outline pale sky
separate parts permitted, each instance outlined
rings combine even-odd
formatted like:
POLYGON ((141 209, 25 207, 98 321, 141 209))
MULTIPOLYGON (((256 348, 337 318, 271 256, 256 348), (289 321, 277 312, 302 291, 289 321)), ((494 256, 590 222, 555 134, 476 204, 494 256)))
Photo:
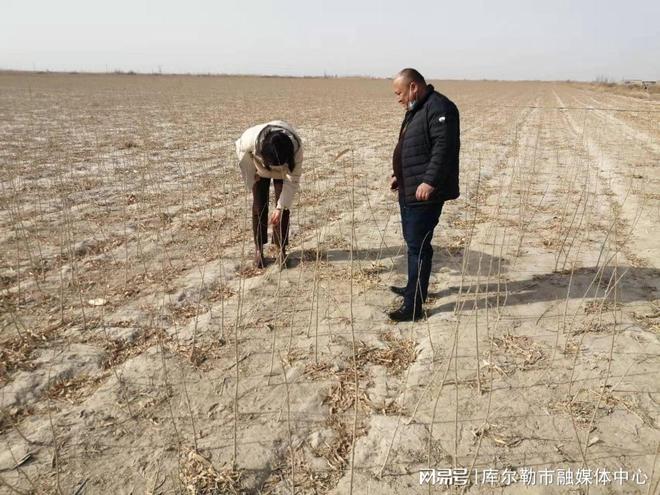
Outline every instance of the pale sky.
POLYGON ((0 0, 0 69, 34 70, 171 72, 294 75, 360 75, 386 77, 409 65, 416 68, 430 79, 501 79, 592 80, 600 76, 612 79, 660 79, 660 0, 565 0, 442 0, 413 2, 364 0, 305 1, 301 0, 117 0, 101 2, 90 0, 0 0))

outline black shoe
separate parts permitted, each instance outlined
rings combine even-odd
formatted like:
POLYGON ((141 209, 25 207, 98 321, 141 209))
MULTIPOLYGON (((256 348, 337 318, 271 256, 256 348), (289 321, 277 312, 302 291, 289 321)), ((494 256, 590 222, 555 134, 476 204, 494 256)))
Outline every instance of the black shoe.
POLYGON ((389 287, 390 291, 397 295, 402 296, 404 296, 406 289, 406 287, 402 287, 394 286, 393 285, 389 287))
POLYGON ((414 308, 403 305, 401 307, 388 313, 389 318, 394 321, 400 322, 407 321, 416 321, 422 319, 424 314, 422 308, 414 308))

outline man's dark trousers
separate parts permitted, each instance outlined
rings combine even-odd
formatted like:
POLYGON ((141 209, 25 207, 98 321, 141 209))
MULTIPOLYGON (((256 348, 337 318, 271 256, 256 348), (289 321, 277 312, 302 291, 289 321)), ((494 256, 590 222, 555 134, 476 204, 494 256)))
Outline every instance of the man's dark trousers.
MULTIPOLYGON (((271 179, 262 177, 254 182, 252 191, 253 195, 252 217, 254 241, 256 246, 260 248, 267 242, 267 238, 269 202, 269 192, 271 179)), ((286 208, 282 213, 281 219, 279 225, 273 228, 273 244, 279 247, 286 247, 288 243, 288 238, 290 211, 286 208)), ((273 179, 275 194, 275 201, 278 201, 283 188, 283 180, 277 179, 273 179)))
POLYGON ((431 243, 435 227, 438 223, 442 208, 444 203, 417 204, 413 206, 406 206, 400 196, 399 201, 402 222, 403 236, 407 246, 408 279, 404 296, 404 305, 409 308, 421 309, 423 303, 427 297, 432 264, 433 249, 431 243))

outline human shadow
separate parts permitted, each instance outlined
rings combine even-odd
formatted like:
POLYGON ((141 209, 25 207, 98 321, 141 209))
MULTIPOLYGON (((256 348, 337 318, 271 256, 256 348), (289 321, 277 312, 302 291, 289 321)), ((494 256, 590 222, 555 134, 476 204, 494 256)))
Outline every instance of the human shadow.
MULTIPOLYGON (((498 292, 498 280, 493 276, 488 281, 477 284, 466 284, 462 286, 452 286, 435 293, 429 293, 430 299, 439 299, 460 292, 474 299, 474 294, 480 294, 474 307, 481 308, 503 304, 507 306, 522 305, 540 302, 561 301, 566 299, 597 298, 605 298, 622 303, 654 300, 660 287, 660 270, 655 268, 624 266, 617 267, 607 266, 602 269, 594 266, 575 269, 573 273, 569 271, 538 274, 524 280, 506 281, 500 279, 498 292)), ((451 311, 455 308, 456 302, 452 301, 428 309, 428 315, 451 311)))
MULTIPOLYGON (((405 246, 399 245, 394 246, 385 246, 378 248, 358 248, 352 251, 349 249, 328 249, 323 247, 319 249, 319 259, 323 261, 332 262, 339 262, 350 261, 351 256, 354 261, 368 261, 375 262, 405 254, 405 246)), ((307 248, 296 253, 295 257, 298 262, 302 260, 309 261, 316 260, 317 252, 316 248, 307 248)))
MULTIPOLYGON (((506 271, 510 262, 505 258, 491 255, 485 252, 469 250, 468 259, 464 260, 464 249, 452 249, 441 245, 434 246, 433 273, 442 267, 448 268, 451 273, 464 273, 471 276, 475 276, 480 273, 484 274, 488 272, 506 271)), ((388 259, 394 263, 393 271, 405 275, 407 271, 406 245, 395 245, 378 248, 359 248, 352 252, 347 249, 320 249, 319 254, 319 260, 330 262, 340 262, 349 261, 351 257, 355 261, 365 261, 376 262, 388 259)), ((296 264, 302 260, 313 261, 316 257, 316 248, 308 248, 295 254, 296 264)))
MULTIPOLYGON (((439 290, 429 290, 429 315, 451 311, 455 309, 455 301, 447 302, 438 306, 433 306, 433 301, 458 294, 469 294, 471 299, 478 292, 477 308, 506 304, 508 306, 529 304, 539 302, 572 299, 604 297, 614 298, 621 303, 653 300, 660 289, 660 270, 655 268, 626 266, 612 267, 584 267, 571 271, 541 273, 522 280, 508 281, 510 263, 508 259, 476 250, 470 250, 466 253, 463 249, 451 249, 442 245, 434 245, 433 274, 443 270, 452 275, 462 274, 471 278, 480 276, 484 282, 449 286, 439 290), (612 284, 616 280, 617 291, 607 289, 608 284, 612 284), (497 292, 499 279, 499 295, 497 292)), ((407 275, 407 261, 405 245, 393 245, 380 248, 359 248, 352 252, 347 249, 320 249, 320 259, 329 262, 339 262, 352 260, 375 262, 388 260, 393 262, 393 271, 403 276, 407 275)), ((316 248, 309 248, 297 254, 296 259, 315 260, 316 248)))

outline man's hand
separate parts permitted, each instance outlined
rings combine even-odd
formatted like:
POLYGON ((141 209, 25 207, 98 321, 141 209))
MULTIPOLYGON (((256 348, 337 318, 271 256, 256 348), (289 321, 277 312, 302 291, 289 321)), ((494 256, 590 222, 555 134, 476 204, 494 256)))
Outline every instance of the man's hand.
POLYGON ((390 180, 390 189, 393 191, 397 191, 398 189, 398 184, 396 176, 392 176, 390 180))
POLYGON ((420 201, 424 201, 428 200, 435 189, 434 187, 430 185, 425 183, 421 183, 418 187, 416 191, 416 199, 420 201))
POLYGON ((270 219, 270 223, 273 225, 279 225, 281 217, 281 209, 277 209, 271 214, 270 219))

